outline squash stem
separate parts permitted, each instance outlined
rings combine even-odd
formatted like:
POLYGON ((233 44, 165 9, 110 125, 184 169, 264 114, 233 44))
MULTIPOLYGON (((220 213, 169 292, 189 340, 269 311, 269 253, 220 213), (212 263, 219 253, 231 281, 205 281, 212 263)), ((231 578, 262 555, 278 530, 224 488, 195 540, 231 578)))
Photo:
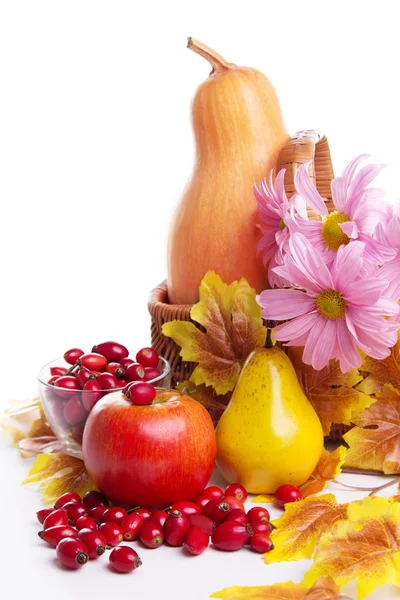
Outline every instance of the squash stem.
POLYGON ((187 47, 203 57, 211 64, 213 68, 210 75, 217 74, 237 66, 232 63, 227 62, 223 57, 213 50, 204 44, 195 39, 191 37, 188 37, 187 47))

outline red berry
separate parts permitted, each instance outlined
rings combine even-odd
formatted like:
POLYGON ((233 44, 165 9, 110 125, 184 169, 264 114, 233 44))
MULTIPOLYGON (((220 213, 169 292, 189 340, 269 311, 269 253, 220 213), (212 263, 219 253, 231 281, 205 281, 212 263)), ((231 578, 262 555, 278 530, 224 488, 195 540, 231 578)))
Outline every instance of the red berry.
POLYGON ((81 368, 76 371, 76 378, 78 382, 81 389, 83 388, 85 384, 93 375, 92 371, 84 367, 81 368))
POLYGON ((123 369, 126 370, 127 367, 131 364, 135 362, 132 358, 126 357, 128 358, 124 358, 119 361, 123 369))
POLYGON ((152 549, 156 548, 162 544, 164 540, 164 536, 162 527, 156 523, 152 522, 149 520, 144 522, 139 532, 139 538, 143 544, 147 547, 152 549))
POLYGON ((39 523, 43 524, 43 523, 46 518, 50 514, 54 511, 54 508, 43 508, 36 512, 37 520, 38 518, 39 523))
POLYGON ((47 381, 48 384, 50 385, 54 385, 57 380, 59 379, 60 375, 52 375, 47 381))
POLYGON ((236 521, 241 523, 245 525, 248 523, 248 518, 245 512, 240 509, 232 509, 234 510, 230 511, 224 519, 224 523, 226 521, 236 521))
POLYGON ((116 377, 116 379, 123 379, 125 376, 125 370, 120 363, 116 362, 110 362, 112 363, 108 363, 105 369, 106 372, 110 373, 116 377))
POLYGON ((108 546, 116 546, 122 542, 124 534, 121 526, 116 523, 105 522, 100 524, 98 531, 99 531, 105 536, 108 546))
POLYGON ((129 541, 133 541, 138 538, 140 529, 145 521, 140 515, 133 513, 123 518, 120 524, 123 531, 123 536, 124 540, 129 541))
POLYGON ((159 357, 157 352, 152 348, 143 348, 137 352, 136 357, 136 361, 145 367, 157 367, 159 361, 159 357))
POLYGON ((123 393, 134 405, 148 405, 152 403, 156 396, 156 391, 154 387, 150 384, 146 382, 140 382, 136 381, 129 384, 124 388, 123 393))
POLYGON ((261 553, 265 553, 269 551, 275 549, 271 539, 268 534, 264 533, 257 533, 252 536, 249 543, 251 550, 261 553))
POLYGON ((97 524, 95 520, 88 516, 81 516, 76 522, 75 526, 78 531, 82 530, 83 529, 89 529, 96 530, 97 528, 97 524))
POLYGON ((68 518, 67 511, 62 508, 54 510, 51 514, 47 516, 43 523, 43 529, 45 530, 55 526, 68 526, 68 518))
POLYGON ((118 572, 125 573, 132 571, 142 565, 142 562, 135 550, 127 546, 119 546, 111 551, 109 558, 110 565, 118 572))
POLYGON ((281 485, 275 492, 275 498, 277 503, 280 507, 284 507, 285 504, 295 502, 303 499, 303 496, 300 490, 296 487, 287 483, 286 485, 281 485))
POLYGON ((187 516, 191 527, 198 527, 202 529, 210 536, 214 529, 214 522, 210 518, 204 515, 200 514, 192 514, 187 516))
POLYGON ((100 531, 94 530, 87 528, 82 528, 78 533, 78 539, 82 541, 86 545, 89 559, 95 559, 102 555, 106 551, 107 542, 105 537, 100 531))
POLYGON ((131 363, 126 369, 125 373, 125 377, 128 381, 132 382, 133 381, 143 380, 144 376, 144 370, 143 366, 137 363, 131 363))
POLYGON ((122 388, 122 389, 126 387, 127 386, 129 382, 125 379, 121 379, 119 380, 118 381, 118 388, 122 388))
POLYGON ((57 557, 62 564, 67 567, 73 569, 77 569, 79 568, 88 561, 88 549, 82 541, 76 538, 65 538, 59 542, 56 549, 57 557))
POLYGON ((208 497, 210 499, 218 499, 225 495, 222 489, 216 486, 210 486, 206 488, 205 488, 203 492, 202 491, 202 496, 208 497))
POLYGON ((269 522, 270 520, 270 515, 268 511, 268 510, 263 507, 259 507, 258 506, 251 508, 247 513, 247 515, 249 523, 253 521, 265 521, 269 522))
POLYGON ((234 521, 226 521, 217 526, 212 535, 211 539, 214 546, 221 550, 230 551, 240 550, 248 541, 251 534, 250 526, 234 521))
POLYGON ((106 366, 108 361, 107 361, 106 357, 101 354, 95 353, 87 353, 80 356, 78 362, 81 367, 85 367, 93 371, 102 371, 106 366))
POLYGON ((202 513, 214 521, 222 521, 231 510, 229 504, 222 499, 215 498, 209 501, 203 509, 202 513))
POLYGON ((77 530, 69 526, 56 526, 39 532, 39 537, 52 546, 56 547, 59 542, 63 539, 69 537, 76 537, 78 533, 77 530))
POLYGON ((90 379, 83 385, 82 398, 82 402, 83 406, 87 412, 90 412, 95 404, 98 402, 103 395, 103 389, 97 379, 90 379))
POLYGON ((95 506, 91 509, 89 509, 89 515, 95 522, 99 523, 102 521, 102 517, 104 513, 107 509, 109 507, 102 505, 98 506, 95 506))
POLYGON ((192 502, 186 501, 178 501, 174 503, 173 503, 171 507, 172 511, 176 510, 187 516, 191 514, 200 514, 201 510, 198 504, 192 502))
POLYGON ((241 484, 237 483, 232 483, 226 488, 224 496, 234 496, 244 503, 247 499, 248 495, 246 490, 245 489, 241 484))
POLYGON ((67 369, 66 367, 58 367, 54 366, 56 367, 50 367, 50 374, 53 376, 57 375, 60 376, 64 375, 66 373, 67 369))
POLYGON ((243 503, 235 496, 222 496, 221 500, 229 505, 230 510, 239 509, 245 512, 245 509, 243 503))
POLYGON ((97 381, 104 390, 113 389, 114 389, 119 386, 116 377, 112 374, 107 372, 103 372, 97 377, 97 381))
POLYGON ((253 534, 265 534, 269 535, 273 528, 273 526, 269 523, 265 521, 252 521, 250 525, 253 531, 253 534))
POLYGON ((55 510, 61 508, 66 504, 71 502, 80 503, 82 502, 80 495, 75 492, 66 492, 60 496, 57 500, 54 506, 55 510))
POLYGON ((164 531, 165 541, 171 546, 182 546, 186 533, 189 529, 190 525, 187 515, 183 515, 178 511, 172 511, 169 515, 164 525, 164 531))
POLYGON ((143 520, 147 520, 151 517, 152 513, 149 509, 143 508, 139 508, 134 511, 134 514, 140 515, 143 519, 143 520))
POLYGON ((152 523, 155 523, 163 527, 165 522, 168 517, 168 513, 166 511, 160 510, 156 510, 156 511, 152 513, 149 519, 152 523))
POLYGON ((78 519, 82 516, 88 516, 88 508, 82 503, 68 502, 70 503, 65 504, 63 508, 67 511, 69 522, 70 520, 74 525, 78 519))
POLYGON ((78 360, 84 353, 84 351, 78 348, 72 348, 64 353, 63 357, 66 362, 71 365, 74 365, 78 360))
POLYGON ((84 421, 86 417, 87 413, 78 395, 74 395, 66 401, 64 405, 63 416, 66 422, 70 425, 77 425, 84 421))
POLYGON ((194 526, 190 527, 185 536, 183 544, 184 549, 189 553, 193 555, 198 555, 202 553, 207 547, 209 543, 209 536, 203 529, 199 527, 194 526))
POLYGON ((128 357, 129 353, 127 348, 121 344, 113 341, 107 341, 100 344, 93 346, 92 352, 100 354, 106 357, 108 363, 114 362, 118 362, 122 359, 128 357))
POLYGON ((144 377, 143 377, 145 381, 151 381, 160 377, 161 373, 160 370, 154 367, 145 367, 144 370, 144 377))
POLYGON ((103 514, 101 518, 102 522, 111 522, 120 524, 123 518, 125 518, 128 514, 124 508, 116 506, 114 506, 107 509, 103 514))
POLYGON ((200 507, 201 511, 205 508, 203 507, 210 502, 212 498, 202 495, 196 498, 194 502, 200 507))
POLYGON ((55 381, 54 385, 57 395, 63 398, 69 398, 71 395, 71 390, 79 390, 79 384, 75 376, 71 375, 65 375, 60 377, 55 381))
POLYGON ((82 502, 90 509, 97 507, 103 506, 107 507, 109 506, 109 502, 106 496, 100 492, 96 490, 87 491, 83 497, 82 502))

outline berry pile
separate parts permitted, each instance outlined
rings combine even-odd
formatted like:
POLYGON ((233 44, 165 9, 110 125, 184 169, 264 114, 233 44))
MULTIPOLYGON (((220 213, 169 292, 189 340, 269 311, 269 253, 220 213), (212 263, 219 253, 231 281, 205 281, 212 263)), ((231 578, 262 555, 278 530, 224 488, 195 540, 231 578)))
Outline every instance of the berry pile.
POLYGON ((155 388, 151 383, 162 375, 158 367, 160 359, 156 351, 151 348, 143 348, 136 353, 135 360, 129 356, 129 350, 124 346, 116 342, 108 341, 94 346, 89 354, 78 348, 72 348, 64 353, 64 359, 70 367, 58 366, 50 366, 50 377, 47 382, 50 386, 46 390, 47 397, 53 422, 59 427, 70 432, 72 438, 80 443, 82 439, 84 424, 89 413, 102 396, 118 389, 123 389, 126 397, 136 404, 150 404, 156 395, 155 388))
POLYGON ((254 552, 265 553, 273 549, 270 533, 274 527, 270 522, 270 516, 266 508, 255 506, 246 512, 244 505, 248 494, 242 485, 233 483, 224 490, 216 486, 208 486, 195 501, 179 501, 164 510, 151 511, 145 508, 126 509, 118 506, 111 506, 107 498, 98 491, 89 491, 82 498, 74 492, 67 492, 58 499, 53 508, 45 508, 37 511, 37 518, 43 527, 38 536, 55 549, 59 560, 67 568, 78 569, 89 560, 96 559, 110 549, 109 563, 117 572, 129 572, 143 564, 135 549, 120 543, 138 541, 144 547, 155 549, 164 543, 173 547, 182 547, 186 553, 199 556, 208 546, 210 541, 215 548, 225 551, 236 551, 247 545, 254 552))

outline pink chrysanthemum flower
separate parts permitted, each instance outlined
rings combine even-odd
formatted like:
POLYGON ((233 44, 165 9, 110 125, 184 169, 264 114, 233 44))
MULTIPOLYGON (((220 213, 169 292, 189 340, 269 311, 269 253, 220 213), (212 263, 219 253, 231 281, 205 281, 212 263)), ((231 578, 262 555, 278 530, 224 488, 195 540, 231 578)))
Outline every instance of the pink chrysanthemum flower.
POLYGON ((394 253, 394 258, 383 265, 379 272, 379 277, 383 277, 389 281, 389 285, 385 293, 386 296, 396 301, 400 301, 400 221, 399 206, 388 223, 379 223, 375 231, 375 238, 381 243, 392 249, 394 253))
POLYGON ((306 205, 298 195, 293 196, 289 201, 286 195, 284 185, 285 168, 278 173, 274 186, 273 179, 273 171, 271 171, 269 181, 264 180, 258 188, 254 185, 254 193, 256 198, 262 236, 258 244, 257 253, 262 255, 264 265, 268 265, 268 279, 271 286, 277 285, 281 287, 284 283, 278 275, 272 270, 277 266, 283 264, 283 256, 286 251, 290 235, 290 225, 295 212, 307 219, 306 205))
POLYGON ((398 314, 399 304, 382 296, 389 283, 380 277, 361 277, 364 249, 364 242, 353 242, 339 248, 329 269, 322 256, 302 234, 294 233, 289 240, 289 253, 285 255, 284 266, 275 268, 278 274, 291 282, 293 289, 281 289, 265 290, 256 299, 263 308, 262 317, 270 320, 287 321, 276 328, 275 338, 292 346, 304 346, 303 361, 317 370, 321 369, 333 358, 339 359, 342 372, 361 366, 362 360, 357 347, 373 358, 382 359, 389 355, 391 347, 396 343, 398 326, 394 319, 385 319, 398 314))
POLYGON ((296 230, 302 232, 316 249, 324 253, 324 257, 328 263, 333 260, 338 249, 352 240, 358 240, 365 244, 365 259, 373 264, 383 263, 390 258, 393 254, 388 247, 373 238, 375 227, 380 222, 387 222, 390 217, 391 205, 382 199, 384 194, 383 190, 366 187, 377 177, 384 165, 370 164, 358 170, 360 163, 366 159, 369 155, 360 155, 348 164, 341 176, 334 179, 331 184, 332 194, 335 210, 329 214, 325 203, 309 177, 306 164, 299 167, 295 177, 295 183, 296 189, 305 202, 320 216, 323 220, 298 220, 296 230))

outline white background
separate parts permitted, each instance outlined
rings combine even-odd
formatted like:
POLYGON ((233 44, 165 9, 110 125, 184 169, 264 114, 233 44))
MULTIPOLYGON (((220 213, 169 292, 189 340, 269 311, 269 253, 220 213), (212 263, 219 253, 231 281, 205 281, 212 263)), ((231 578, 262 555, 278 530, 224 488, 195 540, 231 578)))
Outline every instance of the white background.
MULTIPOLYGON (((400 84, 397 1, 316 1, 176 2, 92 1, 4 1, 0 2, 0 263, 1 267, 0 354, 2 377, 0 409, 9 398, 27 398, 36 391, 35 378, 41 365, 73 346, 86 348, 111 337, 134 349, 149 343, 148 292, 166 276, 166 240, 170 219, 191 171, 194 154, 189 107, 197 86, 209 75, 209 64, 185 48, 188 34, 219 50, 227 60, 262 70, 276 86, 289 132, 316 127, 328 136, 336 173, 356 154, 368 151, 376 161, 388 164, 379 181, 394 202, 400 195, 400 119, 400 84)), ((31 520, 40 499, 18 485, 29 467, 1 441, 1 504, 20 510, 17 545, 11 518, 5 520, 6 534, 2 536, 1 586, 14 582, 15 590, 9 598, 36 597, 46 588, 46 597, 86 597, 82 583, 92 592, 106 589, 145 600, 155 597, 153 587, 134 593, 139 581, 163 584, 157 555, 151 553, 152 573, 119 579, 104 571, 97 581, 97 565, 89 565, 90 580, 82 573, 70 576, 52 569, 45 576, 46 552, 38 550, 31 520), (19 562, 7 552, 3 540, 13 538, 12 547, 23 550, 19 562)), ((194 561, 169 565, 168 583, 161 597, 204 599, 210 593, 230 583, 256 584, 292 578, 300 582, 304 568, 298 565, 267 568, 253 555, 229 555, 221 565, 221 556, 211 553, 193 568, 194 561)), ((165 551, 164 561, 175 554, 165 551)))

